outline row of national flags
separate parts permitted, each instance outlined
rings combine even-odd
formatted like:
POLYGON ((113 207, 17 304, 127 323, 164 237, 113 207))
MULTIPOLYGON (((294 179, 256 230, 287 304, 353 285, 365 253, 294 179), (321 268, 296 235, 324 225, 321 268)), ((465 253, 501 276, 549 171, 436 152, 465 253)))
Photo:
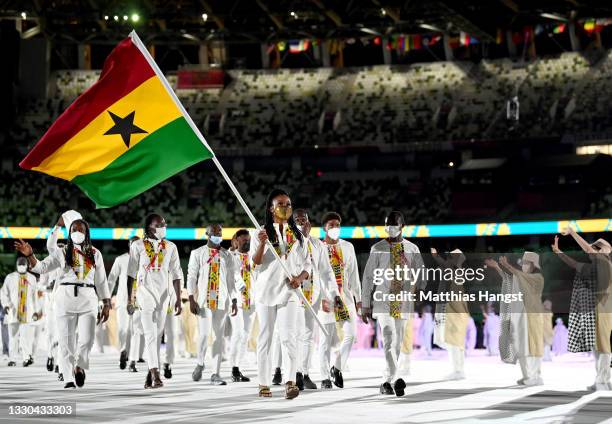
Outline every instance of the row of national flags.
MULTIPOLYGON (((298 53, 307 52, 311 47, 315 47, 324 42, 329 43, 331 54, 335 54, 344 46, 359 43, 365 46, 372 44, 381 45, 384 39, 380 36, 364 36, 351 38, 323 40, 315 39, 297 39, 283 40, 269 44, 268 49, 269 54, 276 48, 281 52, 298 53)), ((530 26, 526 26, 521 29, 508 31, 498 28, 495 37, 495 44, 503 44, 509 36, 511 42, 517 45, 529 41, 534 37, 544 33, 555 35, 564 34, 568 27, 567 22, 558 22, 545 25, 541 24, 530 26)), ((442 40, 442 33, 416 34, 402 34, 387 35, 385 47, 389 50, 393 50, 400 54, 405 54, 411 51, 432 47, 442 40)), ((449 36, 449 44, 452 49, 481 43, 479 38, 462 31, 449 36)), ((612 19, 587 19, 579 22, 578 27, 588 34, 600 32, 604 27, 612 24, 612 19)))

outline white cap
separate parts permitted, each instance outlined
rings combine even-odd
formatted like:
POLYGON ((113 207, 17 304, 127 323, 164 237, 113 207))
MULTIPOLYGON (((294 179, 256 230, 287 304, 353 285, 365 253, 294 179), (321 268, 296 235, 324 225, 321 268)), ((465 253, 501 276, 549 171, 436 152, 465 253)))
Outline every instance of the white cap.
POLYGON ((523 256, 522 259, 523 262, 529 262, 533 263, 536 268, 540 269, 539 256, 537 253, 529 251, 525 251, 523 256))
POLYGON ((72 210, 68 210, 62 214, 62 216, 66 230, 68 234, 70 233, 70 229, 72 222, 79 219, 83 219, 81 214, 79 212, 72 210))
POLYGON ((612 247, 609 242, 602 238, 600 238, 591 244, 591 246, 596 246, 604 253, 608 254, 612 252, 612 247))
POLYGON ((457 265, 460 266, 465 262, 466 258, 462 251, 459 249, 454 249, 454 250, 449 253, 453 256, 453 257, 458 256, 457 265))

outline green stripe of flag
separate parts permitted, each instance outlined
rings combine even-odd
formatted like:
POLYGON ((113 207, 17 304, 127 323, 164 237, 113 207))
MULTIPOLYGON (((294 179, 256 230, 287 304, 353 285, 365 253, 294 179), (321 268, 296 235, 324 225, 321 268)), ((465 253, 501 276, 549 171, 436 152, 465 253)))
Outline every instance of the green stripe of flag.
POLYGON ((96 204, 98 208, 111 207, 126 201, 132 198, 192 165, 203 160, 213 158, 213 153, 205 147, 184 118, 180 117, 164 126, 148 136, 115 160, 104 169, 94 173, 77 176, 71 181, 81 188, 96 204))

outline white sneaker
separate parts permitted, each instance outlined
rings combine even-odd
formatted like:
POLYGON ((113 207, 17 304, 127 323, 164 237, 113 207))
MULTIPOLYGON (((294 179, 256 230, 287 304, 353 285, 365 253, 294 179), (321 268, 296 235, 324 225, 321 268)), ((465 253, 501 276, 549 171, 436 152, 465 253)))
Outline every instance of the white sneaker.
POLYGON ((538 386, 543 385, 543 381, 542 379, 538 377, 538 378, 523 379, 523 384, 526 386, 538 386))
POLYGON ((526 380, 523 378, 520 379, 516 381, 518 382, 515 382, 519 385, 525 385, 524 381, 526 380))
POLYGON ((445 378, 445 380, 453 380, 451 381, 461 380, 465 379, 465 374, 462 372, 455 372, 448 374, 445 378))

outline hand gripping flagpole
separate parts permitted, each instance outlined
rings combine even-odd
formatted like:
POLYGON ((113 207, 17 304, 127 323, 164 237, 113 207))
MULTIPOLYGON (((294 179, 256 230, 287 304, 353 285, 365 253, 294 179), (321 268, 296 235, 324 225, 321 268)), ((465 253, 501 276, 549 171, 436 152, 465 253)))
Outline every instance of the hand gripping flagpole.
MULTIPOLYGON (((173 100, 194 132, 202 143, 212 154, 212 160, 215 165, 234 194, 257 230, 261 232, 261 227, 248 206, 227 174, 211 148, 176 95, 174 91, 145 46, 134 30, 132 30, 129 35, 132 41, 138 48, 163 84, 166 90, 173 100)), ((301 289, 299 287, 294 289, 300 299, 307 309, 312 315, 319 326, 324 335, 328 335, 327 331, 301 289)), ((270 240, 267 240, 267 244, 274 256, 279 262, 287 278, 291 279, 293 277, 286 265, 281 259, 279 255, 274 248, 270 240)))

